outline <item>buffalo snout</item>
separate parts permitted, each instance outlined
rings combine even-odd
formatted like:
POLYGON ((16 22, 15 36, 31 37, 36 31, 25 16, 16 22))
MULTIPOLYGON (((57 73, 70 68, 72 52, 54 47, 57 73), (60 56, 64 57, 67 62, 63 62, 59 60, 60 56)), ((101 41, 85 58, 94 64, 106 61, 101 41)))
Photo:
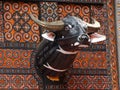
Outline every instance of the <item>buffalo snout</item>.
POLYGON ((88 42, 89 38, 90 37, 86 34, 83 34, 79 36, 78 39, 79 42, 88 42))

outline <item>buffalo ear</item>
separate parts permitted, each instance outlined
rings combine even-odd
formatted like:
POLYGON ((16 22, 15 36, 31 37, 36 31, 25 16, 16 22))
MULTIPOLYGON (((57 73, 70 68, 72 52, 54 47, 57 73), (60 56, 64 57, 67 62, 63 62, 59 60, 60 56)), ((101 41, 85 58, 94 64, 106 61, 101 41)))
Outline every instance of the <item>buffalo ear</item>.
POLYGON ((106 40, 106 36, 105 35, 101 35, 101 34, 94 32, 96 33, 93 33, 89 35, 91 43, 95 43, 100 42, 106 40))
POLYGON ((98 32, 98 31, 100 28, 101 27, 100 22, 99 22, 92 18, 92 19, 94 23, 90 24, 92 23, 89 23, 85 22, 87 26, 87 33, 91 33, 98 32))
POLYGON ((42 36, 44 38, 50 41, 54 41, 55 37, 55 33, 51 32, 45 32, 47 33, 43 33, 42 36))

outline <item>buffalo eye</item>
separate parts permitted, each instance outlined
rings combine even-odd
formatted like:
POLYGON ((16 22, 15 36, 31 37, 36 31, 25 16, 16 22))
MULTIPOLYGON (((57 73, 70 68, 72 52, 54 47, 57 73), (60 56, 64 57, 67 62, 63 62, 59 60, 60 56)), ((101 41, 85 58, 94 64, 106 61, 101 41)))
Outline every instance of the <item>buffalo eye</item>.
POLYGON ((66 31, 71 29, 72 27, 72 25, 68 24, 65 26, 65 29, 66 31))

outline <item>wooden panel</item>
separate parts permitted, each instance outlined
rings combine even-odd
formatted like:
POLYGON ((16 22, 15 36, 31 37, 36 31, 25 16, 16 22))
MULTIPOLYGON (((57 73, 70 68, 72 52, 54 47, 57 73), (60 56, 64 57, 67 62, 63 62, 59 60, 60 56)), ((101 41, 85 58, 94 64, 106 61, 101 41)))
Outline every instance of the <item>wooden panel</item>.
POLYGON ((1 30, 0 31, 0 42, 1 40, 0 45, 0 47, 17 48, 24 48, 28 49, 32 48, 31 49, 35 48, 36 43, 39 43, 40 39, 40 37, 39 26, 35 23, 31 19, 29 15, 31 13, 32 13, 38 17, 39 15, 38 4, 36 3, 31 3, 17 2, 19 3, 13 2, 9 2, 5 1, 7 2, 0 2, 2 3, 2 7, 0 7, 1 8, 0 13, 1 13, 0 16, 1 19, 0 20, 1 21, 0 26, 1 30), (4 23, 3 21, 4 19, 4 23))
MULTIPOLYGON (((119 90, 118 87, 118 72, 116 52, 116 35, 115 30, 114 9, 114 0, 58 0, 53 0, 56 2, 39 2, 39 0, 25 0, 19 1, 17 2, 13 0, 8 2, 7 0, 5 1, 0 1, 0 56, 0 89, 43 89, 43 84, 41 78, 38 76, 34 67, 35 52, 32 53, 33 50, 39 42, 40 38, 33 38, 37 40, 34 45, 30 43, 34 43, 34 39, 29 40, 28 41, 26 37, 25 40, 23 35, 26 31, 27 32, 31 35, 31 37, 35 34, 39 35, 41 33, 37 31, 33 31, 27 27, 27 31, 23 30, 16 29, 15 27, 20 27, 25 25, 16 25, 15 26, 16 20, 18 20, 20 16, 20 21, 16 21, 19 23, 22 24, 23 22, 23 18, 26 20, 27 24, 30 24, 30 27, 35 29, 39 27, 35 25, 35 26, 31 27, 31 24, 35 24, 29 19, 28 23, 26 19, 30 17, 28 15, 31 11, 37 17, 39 17, 43 20, 49 21, 53 21, 59 19, 61 19, 66 16, 69 11, 69 14, 78 16, 82 18, 84 20, 88 22, 91 22, 90 16, 95 18, 101 23, 101 27, 99 31, 99 33, 104 34, 106 34, 107 38, 108 39, 104 42, 100 43, 93 46, 88 49, 84 49, 79 53, 74 62, 72 70, 69 71, 66 79, 67 83, 63 85, 62 84, 58 85, 46 85, 46 88, 49 89, 53 90, 54 89, 59 90, 59 89, 63 90, 67 89, 68 90, 75 89, 88 90, 92 89, 96 90, 119 90), (23 36, 20 40, 15 38, 15 34, 18 33, 23 36), (18 6, 20 6, 20 8, 19 12, 17 12, 18 6), (11 28, 12 26, 12 31, 9 31, 8 27, 9 28, 11 28), (10 40, 10 36, 11 35, 14 37, 10 40), (10 22, 11 25, 5 25, 10 22), (28 12, 24 11, 29 8, 28 12), (9 36, 8 34, 7 36, 7 32, 10 34, 9 36), (17 56, 18 58, 20 60, 17 60, 17 56), (30 1, 34 1, 35 2, 30 2, 30 1), (68 3, 63 3, 63 2, 67 2, 68 3), (58 7, 58 11, 57 13, 57 9, 58 7), (17 16, 16 18, 15 16, 16 14, 17 16), (66 9, 63 8, 66 7, 66 9), (37 12, 36 10, 37 7, 37 12), (6 22, 5 24, 3 23, 6 22), (59 18, 58 17, 59 14, 59 18)), ((117 3, 118 13, 117 11, 118 19, 117 19, 119 24, 119 22, 119 9, 120 5, 118 4, 117 3)), ((118 23, 118 37, 119 35, 119 25, 118 23)), ((45 0, 48 1, 53 1, 51 0, 45 0)))
MULTIPOLYGON (((116 25, 117 39, 117 48, 118 56, 117 54, 118 58, 118 70, 120 71, 120 1, 118 0, 116 0, 116 6, 115 4, 116 8, 115 6, 116 10, 116 25)), ((119 83, 120 81, 120 72, 119 73, 119 83)), ((120 82, 119 84, 119 89, 120 87, 120 82)))

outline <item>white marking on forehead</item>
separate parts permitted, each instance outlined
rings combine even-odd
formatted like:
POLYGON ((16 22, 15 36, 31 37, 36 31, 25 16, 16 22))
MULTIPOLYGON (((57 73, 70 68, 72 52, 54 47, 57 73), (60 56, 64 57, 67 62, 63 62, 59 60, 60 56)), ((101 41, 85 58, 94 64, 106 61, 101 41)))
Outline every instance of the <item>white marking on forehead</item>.
POLYGON ((64 38, 64 36, 61 37, 64 38))

